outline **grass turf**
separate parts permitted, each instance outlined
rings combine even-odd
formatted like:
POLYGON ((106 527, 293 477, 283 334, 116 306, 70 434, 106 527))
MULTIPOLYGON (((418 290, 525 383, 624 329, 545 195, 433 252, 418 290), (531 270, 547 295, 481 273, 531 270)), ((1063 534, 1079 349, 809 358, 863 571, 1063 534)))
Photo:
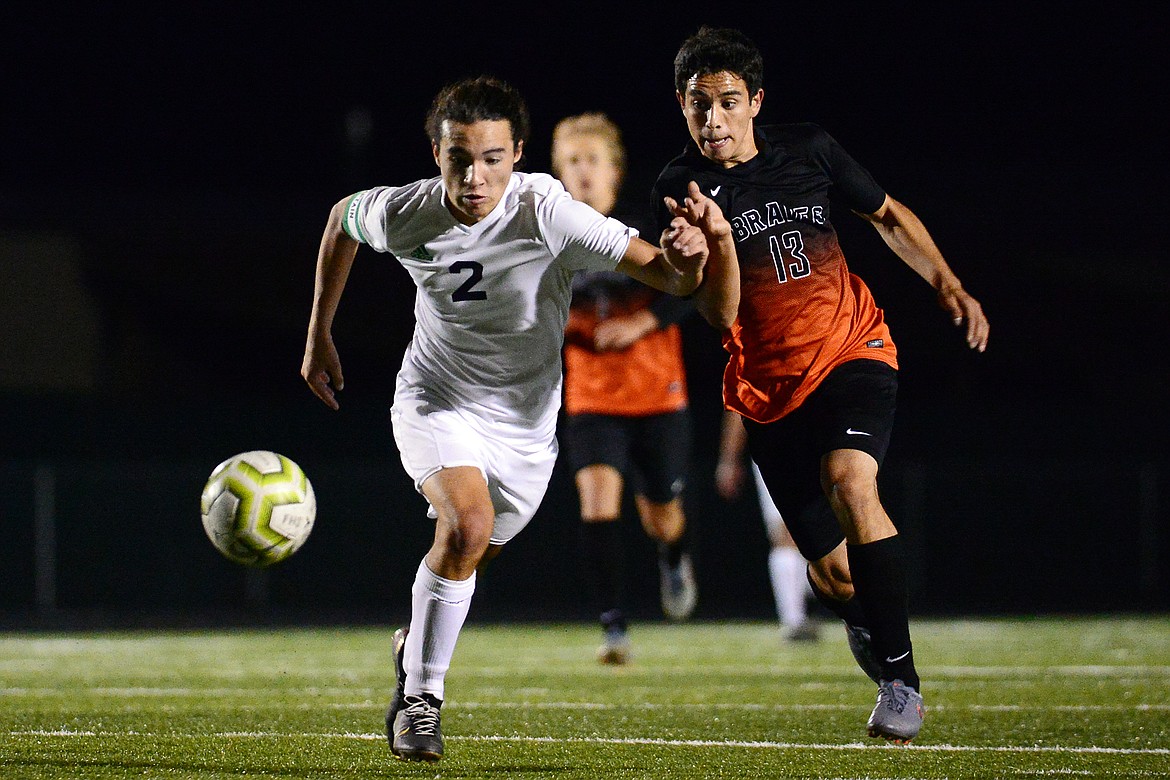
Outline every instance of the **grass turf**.
POLYGON ((900 748, 863 735, 876 690, 852 662, 841 629, 829 625, 818 643, 784 644, 771 623, 637 624, 631 629, 636 661, 625 668, 602 668, 592 659, 600 630, 577 624, 469 625, 463 633, 448 680, 443 717, 447 756, 437 765, 405 764, 390 757, 381 724, 393 681, 389 655, 390 628, 346 627, 302 629, 0 634, 0 778, 384 778, 811 778, 1170 777, 1170 617, 1080 617, 1033 619, 919 620, 912 626, 929 714, 918 741, 900 748))

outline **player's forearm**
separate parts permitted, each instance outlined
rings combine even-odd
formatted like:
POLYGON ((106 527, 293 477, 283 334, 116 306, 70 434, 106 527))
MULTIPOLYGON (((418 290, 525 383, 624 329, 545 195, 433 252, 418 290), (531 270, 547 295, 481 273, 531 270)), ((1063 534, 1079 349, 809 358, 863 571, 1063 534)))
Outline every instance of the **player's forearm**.
POLYGON ((683 268, 671 262, 663 248, 654 246, 638 237, 633 237, 622 260, 616 270, 654 288, 680 297, 690 295, 699 285, 703 278, 703 261, 691 262, 683 268))
POLYGON ((694 296, 697 309, 708 323, 722 331, 731 327, 737 317, 740 298, 740 277, 738 261, 732 236, 727 235, 709 243, 709 254, 705 269, 705 279, 694 296))
POLYGON ((700 266, 688 269, 680 269, 671 264, 664 253, 653 265, 654 269, 658 274, 661 284, 654 286, 663 291, 680 297, 691 295, 700 285, 704 278, 704 267, 700 266))
POLYGON ((746 431, 738 414, 729 410, 724 410, 721 426, 719 453, 719 463, 728 464, 738 462, 742 455, 746 446, 746 431))
POLYGON ((947 263, 923 223, 909 208, 892 198, 888 198, 888 204, 880 216, 870 216, 871 221, 888 246, 913 270, 924 279, 936 290, 961 287, 960 282, 947 263))

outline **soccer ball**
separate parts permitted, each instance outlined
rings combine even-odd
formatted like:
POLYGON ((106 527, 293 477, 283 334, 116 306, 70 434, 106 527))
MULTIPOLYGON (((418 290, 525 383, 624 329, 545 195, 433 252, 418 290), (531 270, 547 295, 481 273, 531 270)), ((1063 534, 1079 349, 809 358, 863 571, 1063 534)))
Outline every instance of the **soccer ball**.
POLYGON ((267 567, 286 559, 303 545, 313 528, 316 511, 316 501, 313 489, 303 470, 289 458, 271 451, 258 450, 241 453, 219 464, 212 472, 202 492, 201 503, 202 522, 207 535, 217 549, 231 561, 251 567, 267 567))

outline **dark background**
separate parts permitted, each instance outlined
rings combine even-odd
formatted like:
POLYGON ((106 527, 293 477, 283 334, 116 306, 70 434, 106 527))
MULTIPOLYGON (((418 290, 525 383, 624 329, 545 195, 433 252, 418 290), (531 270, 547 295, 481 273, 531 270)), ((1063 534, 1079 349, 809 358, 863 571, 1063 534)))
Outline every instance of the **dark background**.
MULTIPOLYGON (((413 290, 403 269, 366 249, 360 255, 334 329, 348 384, 336 414, 315 401, 299 377, 317 244, 330 205, 356 189, 432 176, 436 172, 421 125, 431 97, 447 82, 484 72, 508 79, 528 97, 534 123, 526 170, 548 170, 549 137, 559 117, 588 110, 606 111, 623 128, 630 158, 627 196, 644 197, 658 171, 688 140, 673 94, 671 62, 680 42, 704 23, 739 26, 766 55, 764 122, 813 121, 825 127, 895 196, 916 211, 993 324, 988 352, 969 353, 924 283, 897 260, 867 226, 840 210, 835 221, 852 268, 868 282, 891 324, 902 362, 899 419, 881 490, 916 554, 915 607, 925 613, 1096 611, 1170 608, 1170 551, 1166 333, 1170 330, 1166 252, 1165 21, 1153 12, 1121 4, 1083 15, 1057 4, 951 4, 928 12, 847 3, 671 6, 660 11, 596 5, 402 7, 381 3, 133 7, 65 6, 0 11, 5 43, 0 52, 0 443, 1 607, 9 617, 58 609, 74 614, 229 614, 238 607, 300 618, 325 613, 390 620, 406 610, 406 589, 429 536, 420 500, 402 475, 387 422, 393 377, 412 325, 413 290), (320 521, 306 548, 276 570, 255 576, 220 560, 203 537, 194 505, 203 481, 217 461, 246 449, 276 449, 302 463, 318 490, 320 521), (56 582, 49 598, 35 564, 34 519, 53 518, 56 582)), ((688 503, 699 543, 702 617, 770 615, 763 532, 752 495, 727 506, 712 493, 722 355, 715 332, 696 320, 685 328, 697 442, 688 503)), ((572 481, 559 468, 541 512, 490 573, 477 595, 476 617, 581 617, 572 481)), ((652 551, 630 522, 642 614, 655 615, 652 551)))

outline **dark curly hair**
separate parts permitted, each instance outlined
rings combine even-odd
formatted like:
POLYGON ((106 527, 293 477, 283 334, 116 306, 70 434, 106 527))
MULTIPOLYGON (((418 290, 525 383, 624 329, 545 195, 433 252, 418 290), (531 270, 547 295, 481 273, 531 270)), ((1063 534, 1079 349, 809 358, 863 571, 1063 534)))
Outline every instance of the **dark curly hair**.
POLYGON ((442 125, 445 120, 467 125, 482 120, 505 120, 510 123, 513 143, 527 142, 530 131, 530 120, 527 106, 523 98, 516 89, 502 80, 489 76, 479 76, 451 84, 445 87, 436 95, 426 117, 425 130, 432 143, 438 144, 442 135, 442 125))
POLYGON ((763 86, 763 60, 759 49, 746 35, 735 29, 703 26, 682 44, 674 60, 675 85, 679 93, 685 94, 687 83, 691 78, 726 71, 736 75, 744 80, 749 95, 755 95, 763 86))

